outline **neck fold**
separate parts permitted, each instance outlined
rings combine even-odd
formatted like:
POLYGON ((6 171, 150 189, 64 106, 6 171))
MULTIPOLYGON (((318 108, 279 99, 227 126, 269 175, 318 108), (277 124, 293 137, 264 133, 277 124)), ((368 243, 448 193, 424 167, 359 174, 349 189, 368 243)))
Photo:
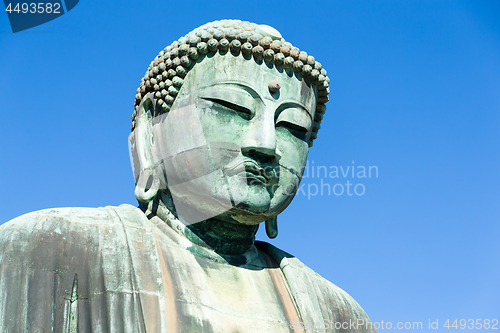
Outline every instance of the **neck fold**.
POLYGON ((178 233, 185 237, 193 243, 199 246, 212 250, 218 254, 223 256, 232 255, 241 255, 249 251, 254 247, 255 235, 258 229, 259 225, 246 225, 224 221, 214 218, 188 225, 185 224, 177 218, 172 200, 168 195, 162 193, 147 205, 140 207, 148 215, 152 214, 157 216, 178 233))

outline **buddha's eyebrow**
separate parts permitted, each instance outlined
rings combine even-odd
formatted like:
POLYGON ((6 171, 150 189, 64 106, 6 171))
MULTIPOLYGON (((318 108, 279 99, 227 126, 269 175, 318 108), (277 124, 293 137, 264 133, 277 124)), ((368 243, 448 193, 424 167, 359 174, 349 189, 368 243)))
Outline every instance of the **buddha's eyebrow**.
POLYGON ((238 88, 240 88, 248 93, 253 97, 258 99, 260 102, 265 103, 260 95, 256 90, 256 89, 249 85, 238 81, 221 81, 223 82, 218 82, 213 84, 214 86, 219 85, 230 85, 234 87, 235 86, 238 88))
POLYGON ((281 103, 280 104, 276 110, 276 114, 280 114, 278 113, 288 108, 296 108, 301 110, 307 114, 312 121, 312 114, 311 112, 305 105, 298 101, 294 100, 286 100, 281 103))

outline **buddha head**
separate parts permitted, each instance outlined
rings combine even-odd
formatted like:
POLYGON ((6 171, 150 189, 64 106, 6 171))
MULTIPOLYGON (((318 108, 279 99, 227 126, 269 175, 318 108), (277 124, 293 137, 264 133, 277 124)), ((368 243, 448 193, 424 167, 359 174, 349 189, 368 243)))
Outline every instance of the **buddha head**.
POLYGON ((317 135, 326 107, 329 80, 320 63, 282 38, 279 32, 268 26, 233 20, 225 20, 204 24, 161 51, 150 65, 137 91, 130 141, 131 156, 136 182, 136 198, 143 203, 159 200, 165 205, 185 224, 193 224, 211 219, 232 223, 255 226, 265 221, 269 237, 276 237, 276 216, 288 206, 297 191, 306 162, 308 151, 317 135))

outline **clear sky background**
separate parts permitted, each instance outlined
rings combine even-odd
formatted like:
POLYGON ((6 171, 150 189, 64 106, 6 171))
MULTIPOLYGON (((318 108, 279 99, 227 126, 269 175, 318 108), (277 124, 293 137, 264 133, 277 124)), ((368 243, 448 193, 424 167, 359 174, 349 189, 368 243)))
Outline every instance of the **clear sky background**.
MULTIPOLYGON (((331 82, 330 102, 318 137, 309 153, 310 165, 331 167, 378 166, 378 177, 365 178, 351 177, 312 177, 311 170, 303 188, 287 210, 279 216, 279 237, 269 242, 297 256, 305 264, 352 295, 375 322, 423 322, 439 320, 440 332, 446 319, 500 319, 500 154, 500 1, 282 1, 266 2, 210 1, 104 1, 82 0, 72 11, 55 20, 26 31, 12 34, 6 13, 0 14, 0 177, 0 224, 28 212, 46 208, 72 206, 94 207, 136 202, 127 144, 136 89, 149 64, 161 49, 200 25, 218 19, 235 18, 274 26, 291 43, 315 57, 327 69, 331 82), (330 184, 364 184, 365 194, 358 196, 313 193, 322 182, 330 184)), ((267 240, 262 227, 257 239, 267 240)))

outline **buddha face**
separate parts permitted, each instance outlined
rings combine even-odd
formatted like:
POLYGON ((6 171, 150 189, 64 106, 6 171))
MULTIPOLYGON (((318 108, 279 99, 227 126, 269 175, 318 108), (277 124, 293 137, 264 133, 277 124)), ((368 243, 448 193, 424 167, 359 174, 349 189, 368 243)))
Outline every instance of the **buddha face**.
POLYGON ((316 92, 312 85, 290 73, 237 56, 215 54, 198 62, 187 74, 170 111, 154 120, 153 133, 153 146, 158 160, 163 167, 170 192, 179 218, 186 223, 194 223, 214 217, 222 220, 246 224, 256 224, 274 217, 286 208, 293 198, 300 182, 308 151, 308 143, 313 121, 316 104, 316 92))

